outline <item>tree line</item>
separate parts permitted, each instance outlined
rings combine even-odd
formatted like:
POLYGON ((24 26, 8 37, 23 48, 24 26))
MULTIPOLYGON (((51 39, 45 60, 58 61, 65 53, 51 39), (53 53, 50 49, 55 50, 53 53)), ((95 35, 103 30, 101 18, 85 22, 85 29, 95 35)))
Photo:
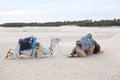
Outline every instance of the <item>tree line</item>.
POLYGON ((73 21, 67 21, 59 22, 61 21, 54 22, 50 22, 40 23, 36 22, 28 23, 5 23, 0 25, 0 26, 5 27, 19 27, 32 26, 30 27, 37 26, 44 26, 42 27, 46 26, 50 27, 49 26, 53 27, 56 26, 71 25, 82 26, 86 26, 87 27, 88 26, 89 27, 102 26, 100 27, 104 26, 102 27, 107 26, 120 26, 120 19, 114 19, 112 20, 105 20, 95 21, 97 20, 93 21, 91 20, 87 20, 73 21))

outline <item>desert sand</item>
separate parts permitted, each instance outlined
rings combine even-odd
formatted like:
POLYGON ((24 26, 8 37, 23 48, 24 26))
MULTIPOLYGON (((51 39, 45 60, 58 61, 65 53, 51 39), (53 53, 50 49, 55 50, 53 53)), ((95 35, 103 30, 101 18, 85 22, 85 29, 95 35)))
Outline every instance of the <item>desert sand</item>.
POLYGON ((6 28, 0 27, 0 80, 120 80, 120 28, 116 27, 101 27, 103 28, 95 27, 87 27, 67 26, 63 26, 59 27, 33 27, 13 28, 6 28), (11 47, 17 43, 20 38, 24 38, 33 35, 37 37, 37 41, 41 43, 44 47, 48 47, 50 43, 51 38, 56 37, 60 37, 61 39, 60 47, 63 53, 69 55, 75 45, 76 40, 80 39, 83 36, 87 34, 88 33, 92 33, 95 40, 97 40, 100 45, 101 45, 101 50, 105 52, 104 53, 91 55, 86 57, 76 58, 67 58, 67 56, 61 55, 58 50, 57 45, 54 51, 54 52, 53 56, 40 56, 42 57, 36 59, 31 57, 27 57, 22 59, 11 59, 11 58, 6 60, 4 57, 5 57, 6 53, 11 47))

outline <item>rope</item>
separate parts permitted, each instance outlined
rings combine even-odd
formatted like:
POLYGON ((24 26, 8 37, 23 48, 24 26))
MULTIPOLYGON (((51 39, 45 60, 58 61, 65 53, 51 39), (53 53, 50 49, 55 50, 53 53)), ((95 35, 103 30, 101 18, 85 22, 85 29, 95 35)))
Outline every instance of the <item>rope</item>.
POLYGON ((36 37, 32 36, 32 50, 31 57, 33 53, 35 48, 36 41, 36 37))

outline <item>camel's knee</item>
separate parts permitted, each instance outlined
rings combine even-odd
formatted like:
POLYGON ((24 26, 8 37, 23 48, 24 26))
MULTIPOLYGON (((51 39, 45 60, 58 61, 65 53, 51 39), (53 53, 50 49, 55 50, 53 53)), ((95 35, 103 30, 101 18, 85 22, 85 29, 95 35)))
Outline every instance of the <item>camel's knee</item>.
POLYGON ((77 52, 77 56, 80 57, 85 57, 87 55, 83 52, 77 52))

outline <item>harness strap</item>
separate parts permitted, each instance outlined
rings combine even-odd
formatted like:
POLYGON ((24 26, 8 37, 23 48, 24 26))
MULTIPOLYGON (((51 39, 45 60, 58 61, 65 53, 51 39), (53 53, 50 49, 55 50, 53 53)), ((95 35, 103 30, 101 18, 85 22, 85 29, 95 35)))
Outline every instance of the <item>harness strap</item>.
POLYGON ((91 33, 90 33, 87 35, 89 39, 90 39, 92 44, 92 48, 94 49, 94 40, 91 33))
POLYGON ((33 35, 32 40, 32 50, 31 57, 34 51, 36 42, 36 39, 33 35))

